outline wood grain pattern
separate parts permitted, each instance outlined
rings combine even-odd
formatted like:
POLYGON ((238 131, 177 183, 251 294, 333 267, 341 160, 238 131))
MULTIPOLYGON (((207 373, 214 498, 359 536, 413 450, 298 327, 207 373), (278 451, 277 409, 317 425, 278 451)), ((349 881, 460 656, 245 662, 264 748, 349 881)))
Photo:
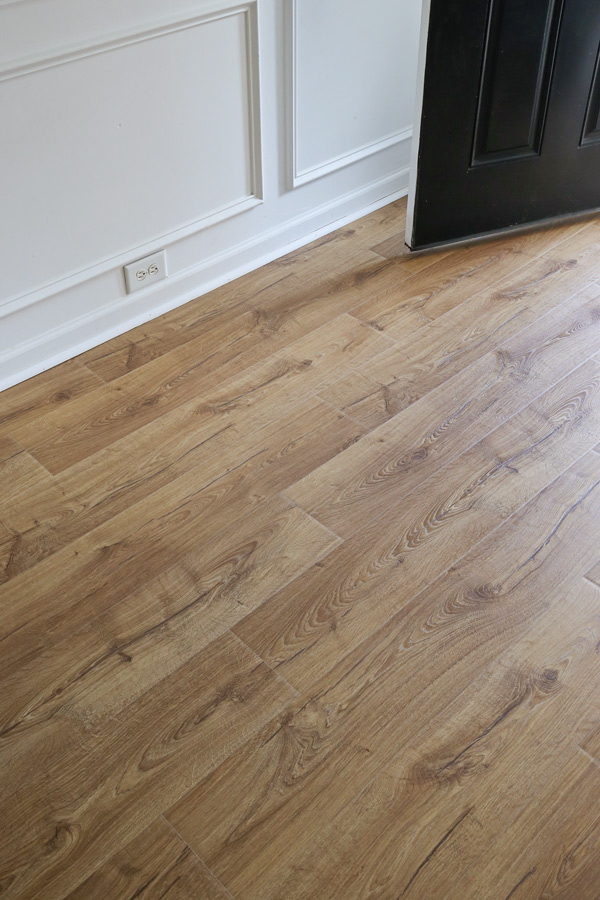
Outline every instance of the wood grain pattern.
POLYGON ((414 333, 405 334, 403 328, 386 328, 385 332, 398 337, 399 345, 361 369, 362 375, 386 388, 385 401, 390 414, 396 414, 457 373, 522 330, 542 315, 557 307, 565 298, 577 292, 600 275, 600 229, 591 226, 582 234, 578 234, 559 245, 555 254, 542 257, 509 276, 493 288, 482 291, 414 333), (589 238, 584 242, 586 232, 589 238))
POLYGON ((62 365, 2 392, 0 411, 0 435, 7 435, 17 428, 40 417, 51 410, 64 407, 79 397, 95 390, 102 383, 102 379, 92 373, 78 360, 69 360, 62 365))
MULTIPOLYGON (((587 358, 600 340, 600 292, 595 284, 540 320, 391 419, 387 425, 375 429, 359 443, 312 472, 286 492, 293 501, 313 514, 343 536, 351 535, 355 522, 361 523, 378 514, 381 502, 407 494, 448 461, 519 411, 519 406, 543 393, 546 386, 567 375, 576 361, 587 358)), ((357 415, 356 404, 343 407, 353 417, 357 415)), ((334 386, 323 394, 333 402, 334 386)), ((357 417, 367 423, 359 410, 357 417)))
MULTIPOLYGON (((561 601, 572 578, 585 570, 586 561, 594 557, 600 528, 600 468, 593 454, 557 480, 448 573, 439 578, 311 688, 309 706, 299 700, 289 714, 277 718, 168 814, 180 831, 240 896, 276 891, 281 873, 296 871, 303 841, 313 839, 323 847, 322 825, 343 813, 353 791, 356 795, 376 775, 385 761, 403 752, 401 748, 428 727, 437 740, 449 719, 448 706, 473 686, 485 684, 484 673, 544 610, 561 601), (570 541, 584 534, 589 537, 580 565, 573 573, 563 568, 571 562, 570 541), (317 837, 308 825, 319 822, 317 837), (293 826, 295 842, 285 841, 293 826), (532 597, 530 586, 534 577, 537 589, 532 597), (370 724, 359 731, 357 721, 370 724), (272 861, 281 858, 280 870, 272 861)), ((494 704, 503 699, 492 694, 494 704)), ((416 762, 412 754, 406 765, 416 762)))
MULTIPOLYGON (((589 705, 597 689, 597 676, 582 698, 572 694, 572 685, 595 671, 595 645, 600 634, 599 593, 581 587, 560 599, 573 613, 558 642, 555 616, 545 629, 534 627, 472 685, 433 723, 428 723, 416 743, 410 742, 337 819, 310 843, 299 865, 303 871, 310 858, 319 862, 301 884, 291 876, 279 887, 282 896, 313 897, 335 858, 340 866, 340 877, 330 894, 337 899, 355 890, 357 896, 367 895, 372 884, 385 885, 389 896, 429 897, 445 879, 452 896, 461 896, 455 884, 486 897, 489 884, 504 884, 505 895, 534 862, 550 836, 546 832, 535 853, 521 851, 537 835, 532 819, 546 803, 557 810, 575 800, 576 789, 562 768, 575 758, 577 775, 593 768, 575 755, 569 729, 576 727, 583 705, 589 705), (491 802, 488 783, 500 777, 507 790, 491 802), (499 839, 494 855, 488 852, 491 836, 499 839), (535 770, 531 772, 531 757, 537 755, 535 770), (524 829, 520 816, 530 818, 524 829), (325 850, 318 855, 317 841, 325 850)), ((565 819, 572 815, 573 841, 591 824, 577 821, 582 811, 564 809, 565 819)), ((555 847, 548 855, 560 869, 562 853, 568 858, 570 848, 555 847)), ((588 780, 588 789, 599 790, 600 770, 588 780)), ((591 823, 597 823, 598 809, 592 811, 591 823)))
MULTIPOLYGON (((355 308, 354 314, 381 330, 389 330, 396 338, 401 338, 442 316, 478 293, 483 288, 488 288, 532 260, 523 241, 505 240, 500 242, 487 242, 458 250, 449 257, 440 258, 438 254, 423 257, 424 261, 429 260, 430 264, 420 273, 416 273, 404 282, 400 289, 395 285, 386 290, 380 290, 355 308)), ((398 260, 411 258, 407 250, 398 260)))
MULTIPOLYGON (((220 428, 233 420, 241 427, 245 427, 251 409, 253 426, 273 420, 276 405, 287 398, 297 404, 300 399, 388 348, 392 341, 349 315, 342 315, 291 344, 284 350, 269 356, 230 379, 225 376, 231 372, 230 363, 213 363, 213 354, 205 347, 206 356, 200 358, 195 342, 185 346, 185 359, 179 358, 176 368, 169 354, 73 403, 66 417, 58 410, 43 417, 32 425, 14 429, 13 434, 51 473, 56 474, 172 411, 199 413, 206 412, 219 419, 220 428), (259 403, 269 418, 257 421, 259 403), (301 389, 296 383, 299 378, 305 382, 301 389)), ((251 323, 244 323, 241 330, 244 334, 251 323)), ((218 348, 217 355, 222 352, 227 358, 227 349, 218 348)))
POLYGON ((401 200, 0 396, 0 895, 13 900, 200 900, 550 900, 598 900, 600 833, 600 354, 600 225, 597 219, 429 253, 409 254, 402 245, 406 206, 401 200))
POLYGON ((7 636, 2 670, 6 691, 0 706, 0 736, 3 740, 3 756, 11 768, 12 780, 5 792, 15 791, 26 778, 39 738, 64 754, 103 723, 187 662, 230 627, 339 542, 296 509, 284 510, 276 516, 269 505, 236 528, 235 542, 228 531, 204 542, 201 551, 194 551, 91 621, 85 604, 56 615, 51 624, 29 623, 18 633, 20 653, 13 637, 7 636))
POLYGON ((152 822, 157 801, 164 809, 185 792, 256 729, 290 698, 291 689, 229 633, 181 668, 174 675, 88 737, 77 750, 69 751, 67 767, 64 758, 39 759, 34 776, 28 780, 27 790, 33 813, 24 820, 19 804, 9 798, 1 803, 5 832, 0 879, 8 895, 62 897, 92 873, 96 867, 152 822), (187 692, 193 684, 193 697, 187 692))
POLYGON ((526 290, 530 299, 540 292, 545 296, 556 278, 562 281, 571 269, 570 279, 576 282, 581 269, 587 269, 586 260, 594 260, 596 243, 600 237, 597 225, 570 226, 556 239, 539 244, 530 255, 527 251, 527 241, 506 239, 457 249, 451 258, 439 260, 391 293, 379 292, 355 308, 354 312, 358 317, 402 340, 419 324, 418 313, 421 326, 447 315, 453 326, 468 321, 467 311, 489 306, 489 297, 495 294, 505 308, 522 298, 522 292, 526 290))
POLYGON ((77 889, 68 895, 68 900, 134 900, 138 897, 151 900, 230 900, 230 896, 187 845, 178 837, 164 820, 160 819, 109 860, 77 889))
POLYGON ((42 487, 37 484, 25 493, 12 494, 13 502, 6 507, 4 520, 19 536, 12 554, 10 570, 5 569, 4 578, 14 577, 158 490, 180 497, 201 491, 211 498, 211 511, 205 502, 202 514, 204 525, 225 504, 239 516, 268 497, 272 496, 357 440, 365 432, 361 426, 316 398, 311 398, 288 413, 283 409, 280 419, 257 430, 239 431, 229 425, 209 430, 206 438, 202 426, 183 433, 174 427, 158 446, 153 427, 142 439, 136 434, 95 455, 90 464, 85 460, 42 487))
MULTIPOLYGON (((379 380, 369 376, 362 369, 352 373, 324 390, 321 395, 329 402, 355 419, 363 422, 367 427, 374 428, 398 414, 398 387, 394 380, 389 381, 389 374, 373 373, 379 380)), ((460 377, 465 378, 467 372, 479 373, 485 365, 503 364, 514 365, 512 358, 506 358, 506 354, 514 353, 513 347, 530 338, 536 343, 543 344, 542 327, 555 321, 562 321, 567 327, 567 320, 571 318, 571 333, 578 331, 577 319, 586 312, 593 318, 589 324, 594 325, 595 307, 593 301, 597 299, 597 286, 593 284, 563 303, 555 310, 547 314, 531 326, 483 356, 465 370, 461 370, 454 376, 442 381, 440 387, 448 381, 446 390, 450 390, 458 383, 460 377), (580 302, 587 297, 592 301, 588 306, 580 302)), ((424 395, 432 399, 446 392, 437 388, 424 395)), ((521 364, 526 368, 532 360, 525 357, 521 364)), ((401 368, 394 368, 391 377, 395 379, 401 368)), ((389 363, 388 356, 380 361, 389 363)), ((402 365, 401 360, 396 360, 394 364, 402 365)), ((561 339, 559 333, 555 339, 561 339)))
POLYGON ((318 566, 312 568, 247 619, 239 635, 262 656, 277 666, 294 686, 301 689, 361 642, 365 630, 379 627, 402 604, 448 568, 472 546, 511 515, 578 457, 590 450, 600 427, 600 367, 590 361, 480 442, 433 475, 408 503, 403 496, 392 498, 386 509, 385 522, 374 518, 318 566), (293 616, 286 632, 294 636, 282 647, 281 623, 293 616), (276 646, 276 656, 267 651, 276 646))
MULTIPOLYGON (((220 528, 210 520, 200 535, 195 515, 184 504, 161 517, 151 518, 132 538, 106 543, 104 529, 99 529, 4 586, 0 630, 3 647, 0 671, 4 678, 19 671, 25 661, 31 662, 66 634, 74 633, 124 600, 155 578, 164 578, 168 584, 182 573, 184 582, 191 583, 187 599, 177 598, 183 607, 195 599, 206 602, 210 608, 222 591, 233 594, 231 601, 238 616, 267 598, 272 591, 339 543, 339 539, 305 514, 278 497, 239 522, 225 547, 220 543, 220 528), (263 544, 267 544, 266 557, 270 559, 269 546, 283 529, 286 538, 281 549, 292 543, 283 556, 277 555, 272 563, 272 572, 252 569, 254 555, 260 559, 263 544), (244 596, 247 578, 257 579, 253 593, 244 596), (170 546, 160 539, 164 525, 173 538, 170 546), (28 600, 19 604, 12 599, 25 596, 28 600), (212 539, 216 552, 210 546, 212 528, 217 531, 212 539)), ((135 507, 123 516, 129 522, 139 514, 135 507)), ((201 501, 197 518, 203 516, 201 501)), ((200 630, 209 626, 204 619, 200 630)))

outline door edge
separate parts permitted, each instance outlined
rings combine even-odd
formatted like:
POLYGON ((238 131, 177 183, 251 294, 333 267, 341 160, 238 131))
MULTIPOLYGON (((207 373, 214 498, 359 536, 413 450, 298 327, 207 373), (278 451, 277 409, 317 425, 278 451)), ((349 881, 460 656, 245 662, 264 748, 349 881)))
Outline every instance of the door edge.
POLYGON ((431 5, 431 0, 423 0, 422 5, 417 74, 417 87, 415 100, 413 121, 414 121, 412 141, 405 236, 405 243, 412 251, 413 239, 414 215, 416 203, 419 151, 424 94, 424 84, 427 54, 431 5))

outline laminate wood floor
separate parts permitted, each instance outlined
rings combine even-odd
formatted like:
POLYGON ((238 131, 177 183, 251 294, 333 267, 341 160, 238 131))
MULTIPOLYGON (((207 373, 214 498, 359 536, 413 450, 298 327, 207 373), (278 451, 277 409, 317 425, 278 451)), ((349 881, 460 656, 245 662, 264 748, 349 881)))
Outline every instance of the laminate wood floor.
POLYGON ((0 896, 27 900, 600 900, 600 219, 412 257, 403 248, 405 203, 401 201, 0 395, 0 896))

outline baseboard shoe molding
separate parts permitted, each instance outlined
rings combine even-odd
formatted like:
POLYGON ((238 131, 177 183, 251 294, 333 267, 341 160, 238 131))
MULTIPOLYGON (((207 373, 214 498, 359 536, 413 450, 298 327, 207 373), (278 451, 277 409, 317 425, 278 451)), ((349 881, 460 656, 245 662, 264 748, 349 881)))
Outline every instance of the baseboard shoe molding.
MULTIPOLYGON (((0 391, 30 378, 221 286, 357 219, 407 194, 409 167, 362 187, 233 247, 226 249, 193 267, 178 273, 151 289, 96 305, 92 311, 82 315, 78 312, 83 305, 77 288, 70 290, 66 308, 73 310, 73 316, 63 315, 64 324, 0 353, 0 391)), ((34 314, 35 305, 15 311, 11 315, 22 317, 24 321, 34 314)), ((51 303, 61 297, 61 307, 65 309, 65 298, 59 294, 45 298, 44 303, 51 303)))

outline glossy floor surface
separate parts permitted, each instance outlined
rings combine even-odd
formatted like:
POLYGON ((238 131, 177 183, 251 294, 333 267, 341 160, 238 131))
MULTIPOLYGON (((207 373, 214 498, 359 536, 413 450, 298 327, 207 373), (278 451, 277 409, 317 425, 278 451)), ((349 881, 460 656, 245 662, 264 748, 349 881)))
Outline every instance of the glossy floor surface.
POLYGON ((0 896, 32 900, 461 900, 597 900, 600 896, 600 224, 595 220, 411 258, 403 249, 404 203, 400 201, 266 267, 0 395, 0 896))

